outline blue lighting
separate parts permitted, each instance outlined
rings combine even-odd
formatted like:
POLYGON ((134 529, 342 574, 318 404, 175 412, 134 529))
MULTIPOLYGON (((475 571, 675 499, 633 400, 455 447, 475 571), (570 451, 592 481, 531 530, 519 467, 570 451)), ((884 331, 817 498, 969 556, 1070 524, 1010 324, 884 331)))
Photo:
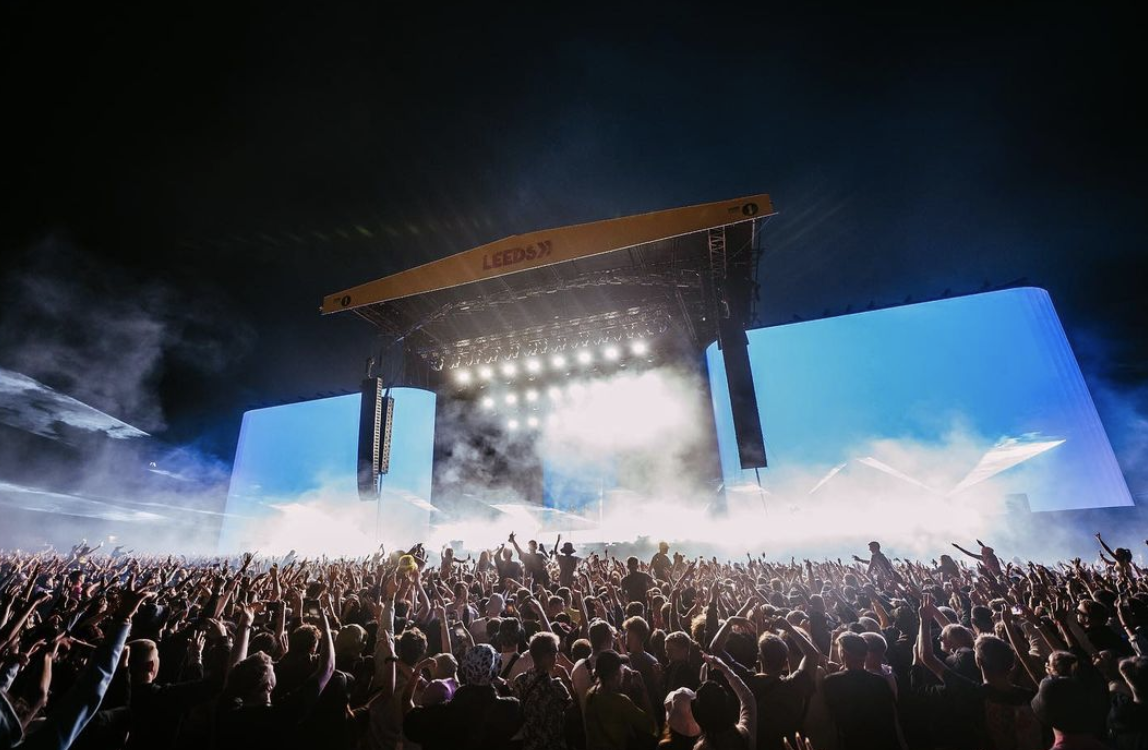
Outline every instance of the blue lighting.
MULTIPOLYGON (((221 533, 220 549, 247 548, 242 542, 250 535, 249 524, 273 517, 277 512, 273 505, 320 500, 360 508, 365 522, 373 526, 375 517, 373 504, 360 502, 357 490, 357 429, 361 395, 353 394, 249 411, 244 414, 228 493, 227 514, 221 533)), ((385 503, 390 502, 386 495, 413 495, 429 503, 431 494, 435 405, 437 397, 432 392, 411 388, 395 388, 390 391, 395 400, 390 471, 380 479, 385 503)))
MULTIPOLYGON (((958 432, 980 452, 959 457, 969 471, 992 460, 976 460, 996 447, 998 459, 1013 446, 1032 455, 984 481, 997 481, 1005 494, 1026 494, 1032 510, 1039 511, 1132 505, 1131 497, 1078 366, 1048 294, 1042 289, 1022 288, 749 331, 750 359, 770 465, 761 476, 781 480, 798 472, 825 473, 835 466, 871 456, 897 469, 895 462, 872 451, 878 440, 935 448, 951 443, 958 432)), ((754 472, 742 472, 738 463, 727 385, 721 355, 715 343, 707 353, 724 481, 728 486, 755 481, 754 472)), ((933 491, 960 499, 962 483, 942 486, 923 480, 933 491)))

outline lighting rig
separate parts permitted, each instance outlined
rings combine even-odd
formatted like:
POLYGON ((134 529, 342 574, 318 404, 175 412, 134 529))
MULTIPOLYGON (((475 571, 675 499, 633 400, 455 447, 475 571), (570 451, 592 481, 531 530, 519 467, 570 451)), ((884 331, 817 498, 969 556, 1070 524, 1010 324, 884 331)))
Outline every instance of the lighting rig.
POLYGON ((545 406, 588 379, 663 362, 698 361, 709 344, 718 340, 726 365, 742 468, 765 466, 764 445, 749 365, 745 328, 754 317, 759 224, 774 213, 768 194, 515 235, 325 297, 322 313, 350 311, 376 326, 382 343, 377 361, 386 386, 412 386, 433 390, 443 399, 467 401, 501 419, 506 431, 527 431, 540 425, 545 406))

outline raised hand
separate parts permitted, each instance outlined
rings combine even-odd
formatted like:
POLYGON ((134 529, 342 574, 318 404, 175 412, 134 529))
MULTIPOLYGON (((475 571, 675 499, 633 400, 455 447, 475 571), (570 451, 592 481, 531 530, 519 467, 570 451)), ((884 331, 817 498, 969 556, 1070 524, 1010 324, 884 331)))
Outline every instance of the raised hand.
POLYGON ((811 741, 807 738, 802 737, 801 733, 796 733, 792 744, 788 738, 783 738, 783 742, 785 750, 815 750, 815 749, 811 741))
POLYGON ((239 611, 238 625, 242 628, 248 628, 252 626, 254 622, 255 614, 254 607, 248 604, 238 604, 237 608, 239 611))
POLYGON ((921 602, 919 608, 919 615, 922 621, 923 622, 931 618, 934 607, 931 594, 926 593, 921 595, 921 602))
POLYGON ((198 663, 202 660, 202 656, 206 642, 206 635, 201 631, 192 634, 188 642, 188 648, 187 653, 189 662, 194 663, 198 663))
POLYGON ((400 586, 400 583, 397 571, 394 575, 385 578, 383 584, 383 589, 382 594, 384 599, 393 599, 395 596, 400 586))
POLYGON ((730 673, 730 668, 728 664, 718 656, 704 653, 702 655, 703 662, 713 669, 723 673, 730 673))
POLYGON ((136 588, 136 580, 133 574, 128 580, 126 587, 119 592, 119 604, 113 618, 122 622, 130 622, 144 601, 154 597, 155 593, 136 588))

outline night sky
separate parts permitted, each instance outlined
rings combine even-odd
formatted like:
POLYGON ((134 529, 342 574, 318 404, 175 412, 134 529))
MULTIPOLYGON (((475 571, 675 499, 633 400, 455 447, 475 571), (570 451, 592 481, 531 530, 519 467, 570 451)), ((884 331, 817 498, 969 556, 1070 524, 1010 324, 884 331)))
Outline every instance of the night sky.
POLYGON ((319 317, 321 295, 515 233, 767 191, 781 214, 766 226, 762 322, 776 323, 1025 281, 1049 289, 1094 389, 1112 389, 1101 413, 1144 407, 1148 374, 1147 129, 1139 105, 1147 86, 1142 36, 1131 11, 1042 3, 1005 10, 932 2, 901 11, 795 3, 701 8, 669 3, 540 10, 470 3, 467 10, 396 11, 393 3, 74 4, 26 1, 6 4, 1 23, 5 198, 0 211, 0 364, 25 372, 172 442, 193 442, 229 460, 243 410, 260 404, 356 387, 374 332, 354 316, 319 317))

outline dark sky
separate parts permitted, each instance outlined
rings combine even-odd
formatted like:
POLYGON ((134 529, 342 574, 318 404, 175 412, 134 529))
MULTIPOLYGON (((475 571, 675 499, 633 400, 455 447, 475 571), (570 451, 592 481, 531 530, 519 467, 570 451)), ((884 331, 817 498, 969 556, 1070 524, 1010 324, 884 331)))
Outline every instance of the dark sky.
POLYGON ((26 1, 7 4, 1 28, 6 198, 0 211, 3 282, 0 364, 29 367, 27 351, 46 342, 84 353, 32 373, 174 441, 194 441, 229 458, 243 409, 265 402, 355 386, 374 333, 353 316, 319 317, 321 295, 516 232, 765 192, 782 213, 767 226, 764 313, 768 323, 971 290, 1024 278, 1050 290, 1090 376, 1136 393, 1148 376, 1145 152, 1143 43, 1133 11, 1044 3, 988 10, 955 3, 919 3, 908 11, 804 3, 715 7, 624 2, 629 10, 573 4, 564 10, 498 9, 498 2, 397 12, 394 3, 157 3, 133 5, 26 1), (142 356, 92 342, 125 319, 145 328, 150 315, 159 325, 142 356), (154 388, 155 398, 134 402, 121 392, 128 387, 154 388))

